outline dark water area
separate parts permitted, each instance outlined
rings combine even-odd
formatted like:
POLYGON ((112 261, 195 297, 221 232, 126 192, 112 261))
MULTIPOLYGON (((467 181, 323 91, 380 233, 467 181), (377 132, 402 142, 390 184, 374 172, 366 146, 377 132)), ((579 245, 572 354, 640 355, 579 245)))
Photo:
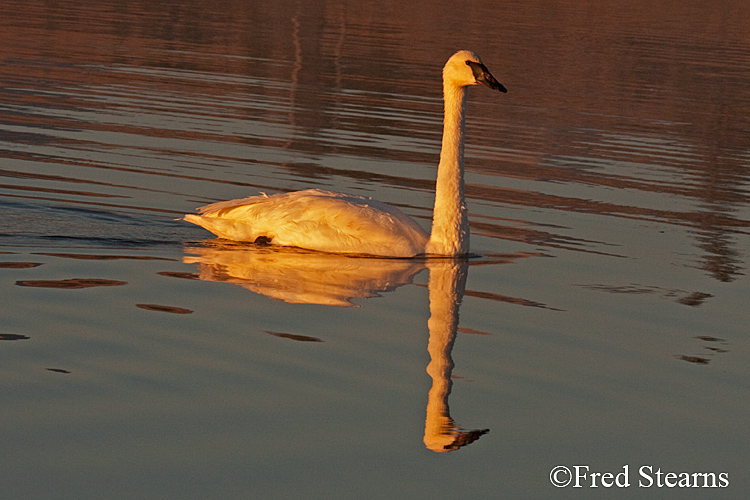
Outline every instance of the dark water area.
POLYGON ((517 498, 722 498, 745 498, 750 494, 748 328, 750 225, 750 5, 745 2, 563 2, 554 0, 450 2, 120 2, 79 0, 65 3, 3 1, 0 28, 0 308, 1 497, 6 498, 517 498), (475 51, 509 93, 470 88, 467 108, 466 187, 474 259, 462 260, 355 258, 221 241, 179 218, 212 201, 316 188, 372 197, 398 207, 429 231, 442 129, 441 67, 459 48, 475 51), (554 484, 577 466, 590 467, 580 486, 554 484), (611 473, 630 484, 592 487, 592 472, 611 473), (656 469, 675 473, 674 486, 658 485, 656 469))

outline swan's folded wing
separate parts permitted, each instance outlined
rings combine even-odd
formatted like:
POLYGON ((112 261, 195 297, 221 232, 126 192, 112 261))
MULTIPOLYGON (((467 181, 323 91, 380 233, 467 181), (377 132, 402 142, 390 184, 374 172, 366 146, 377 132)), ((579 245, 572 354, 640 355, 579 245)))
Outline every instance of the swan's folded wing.
POLYGON ((361 197, 318 190, 307 190, 286 194, 274 195, 269 197, 259 196, 208 205, 199 209, 201 215, 186 216, 185 220, 198 224, 224 238, 242 241, 254 241, 259 237, 269 238, 272 244, 298 247, 327 252, 364 254, 400 257, 408 257, 423 253, 428 237, 427 233, 411 219, 398 209, 377 201, 361 197))

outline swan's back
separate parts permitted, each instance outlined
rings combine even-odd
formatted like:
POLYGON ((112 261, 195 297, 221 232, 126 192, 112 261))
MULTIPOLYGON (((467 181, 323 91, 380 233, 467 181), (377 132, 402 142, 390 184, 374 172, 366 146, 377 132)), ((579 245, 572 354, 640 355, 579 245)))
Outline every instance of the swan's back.
POLYGON ((360 254, 393 257, 411 257, 424 253, 429 236, 420 226, 398 209, 381 202, 367 198, 314 189, 270 196, 257 196, 212 204, 199 209, 200 215, 186 215, 185 220, 200 225, 220 237, 232 240, 254 242, 260 239, 277 245, 298 247, 322 252, 360 254))

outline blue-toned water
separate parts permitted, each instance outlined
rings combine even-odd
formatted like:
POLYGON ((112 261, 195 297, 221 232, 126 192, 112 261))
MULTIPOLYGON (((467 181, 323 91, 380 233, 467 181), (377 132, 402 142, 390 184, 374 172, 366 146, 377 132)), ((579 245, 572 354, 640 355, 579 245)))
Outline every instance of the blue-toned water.
POLYGON ((17 499, 290 498, 383 499, 746 498, 750 490, 748 255, 750 246, 750 9, 745 2, 630 2, 625 6, 594 2, 470 2, 457 10, 453 2, 317 2, 117 2, 82 0, 64 3, 3 1, 0 19, 0 358, 0 497, 17 499), (509 92, 502 95, 476 87, 469 91, 466 156, 473 260, 361 259, 222 242, 179 218, 208 202, 315 187, 369 196, 399 207, 429 230, 442 125, 440 68, 457 49, 473 49, 509 92), (562 482, 579 466, 581 488, 553 486, 549 476, 562 482))

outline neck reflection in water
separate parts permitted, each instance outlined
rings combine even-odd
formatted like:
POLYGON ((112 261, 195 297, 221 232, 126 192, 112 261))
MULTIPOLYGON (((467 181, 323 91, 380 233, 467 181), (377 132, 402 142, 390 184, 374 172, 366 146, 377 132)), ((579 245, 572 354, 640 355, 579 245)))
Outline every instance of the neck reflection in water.
POLYGON ((430 449, 437 452, 452 451, 471 443, 490 430, 486 429, 466 431, 459 428, 450 416, 448 399, 452 386, 451 374, 454 366, 451 354, 458 328, 460 304, 463 298, 468 271, 468 261, 464 259, 437 259, 427 262, 430 271, 429 284, 430 316, 428 323, 429 335, 428 350, 431 360, 426 370, 434 382, 429 394, 425 427, 424 443, 430 449))
POLYGON ((412 282, 415 275, 426 267, 430 270, 429 285, 430 312, 428 349, 431 360, 426 369, 433 382, 428 397, 424 442, 428 449, 438 452, 452 451, 471 443, 487 432, 487 429, 466 431, 457 426, 450 416, 448 400, 452 385, 451 374, 453 367, 451 352, 456 338, 460 306, 464 293, 469 264, 466 259, 440 259, 418 260, 347 257, 343 255, 317 253, 294 249, 267 248, 211 240, 186 248, 185 263, 199 264, 198 278, 202 280, 234 283, 254 292, 285 302, 341 306, 353 306, 352 299, 373 297, 412 282))

